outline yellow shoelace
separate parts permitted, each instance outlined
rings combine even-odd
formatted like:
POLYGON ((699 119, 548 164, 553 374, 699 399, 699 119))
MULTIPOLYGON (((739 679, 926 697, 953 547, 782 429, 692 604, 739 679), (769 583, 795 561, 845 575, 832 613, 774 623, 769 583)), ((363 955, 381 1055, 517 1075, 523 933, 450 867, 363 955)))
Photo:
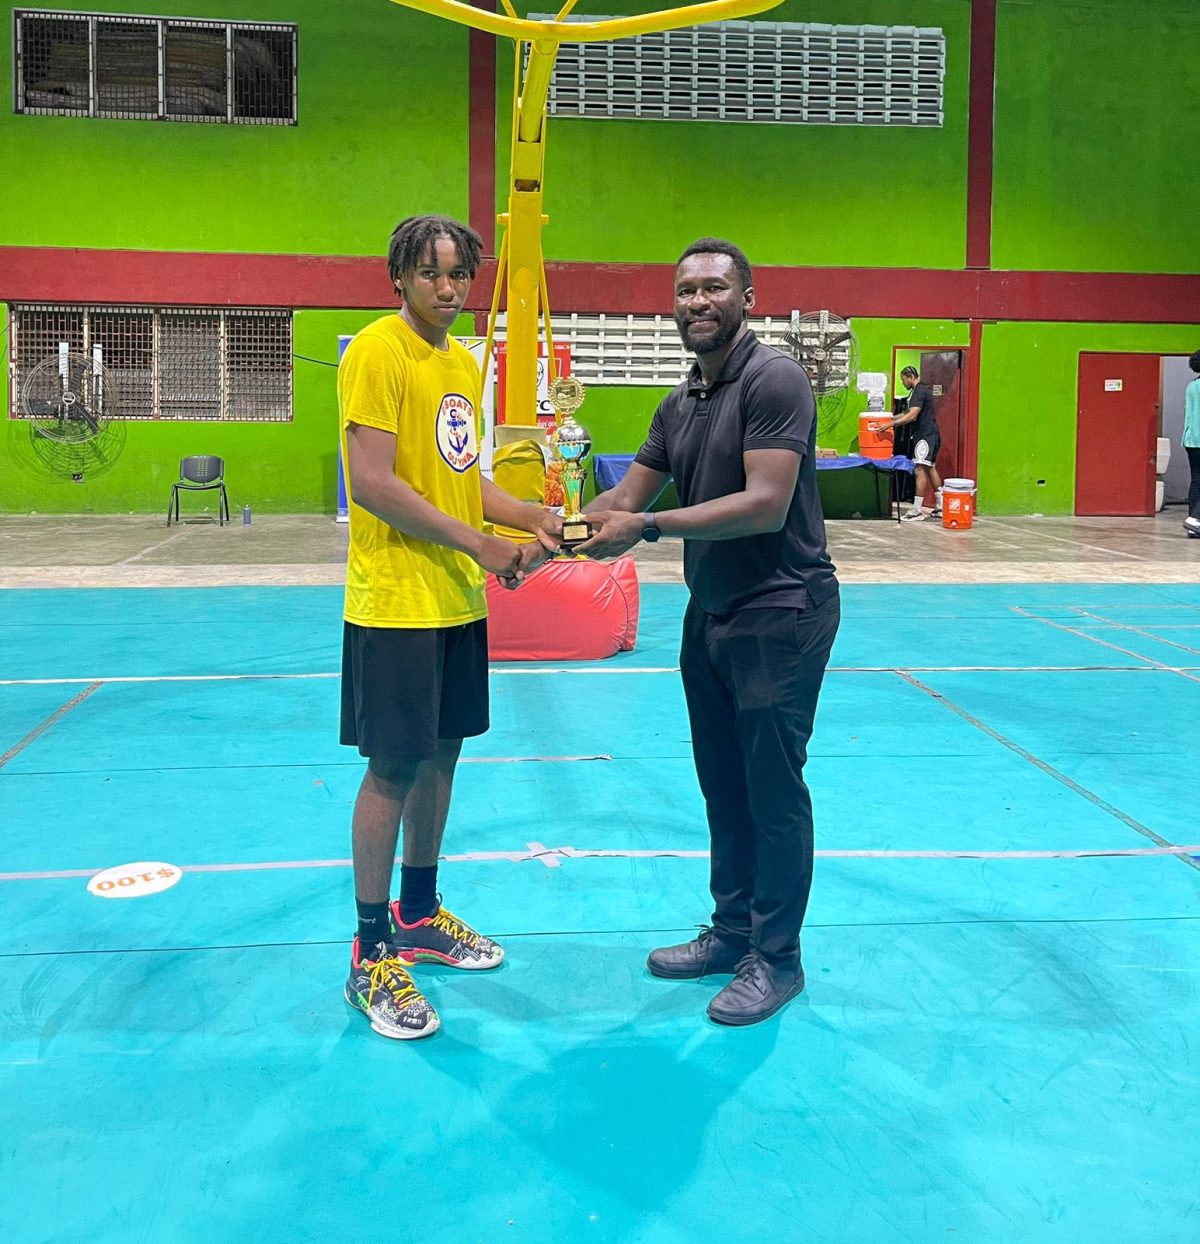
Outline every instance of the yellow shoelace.
POLYGON ((475 950, 480 940, 480 935, 444 908, 440 908, 433 920, 433 926, 446 932, 452 937, 465 943, 469 949, 475 950))
POLYGON ((370 964, 370 987, 368 997, 368 1007, 373 1000, 376 991, 382 989, 389 990, 396 1005, 401 1008, 421 997, 409 973, 400 966, 400 960, 392 955, 370 964))

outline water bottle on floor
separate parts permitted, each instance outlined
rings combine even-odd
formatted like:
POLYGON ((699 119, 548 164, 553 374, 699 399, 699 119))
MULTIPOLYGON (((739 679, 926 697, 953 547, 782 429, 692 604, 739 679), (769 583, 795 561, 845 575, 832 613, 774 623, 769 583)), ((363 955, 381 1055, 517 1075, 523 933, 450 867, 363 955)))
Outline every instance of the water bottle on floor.
POLYGON ((245 504, 242 513, 242 519, 243 525, 251 525, 252 520, 251 513, 251 507, 249 504, 245 504))

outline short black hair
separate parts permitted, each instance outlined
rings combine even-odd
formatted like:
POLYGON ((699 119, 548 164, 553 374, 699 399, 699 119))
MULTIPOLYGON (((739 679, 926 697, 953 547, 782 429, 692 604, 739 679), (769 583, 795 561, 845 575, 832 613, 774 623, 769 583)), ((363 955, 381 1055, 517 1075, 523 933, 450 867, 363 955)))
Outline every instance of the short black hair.
POLYGON ((907 375, 911 375, 919 378, 919 372, 917 368, 911 365, 908 365, 903 368, 900 374, 902 378, 907 375))
POLYGON ((1188 360, 1190 369, 1195 373, 1200 374, 1200 351, 1196 351, 1188 360))
POLYGON ((753 281, 751 267, 747 257, 741 249, 729 241, 713 237, 703 237, 694 242, 685 249, 676 261, 676 267, 688 257, 697 254, 722 254, 730 258, 741 282, 743 292, 751 288, 753 281))
POLYGON ((387 254, 388 273, 393 283, 403 275, 416 269, 434 250, 438 238, 446 238, 455 245, 462 263, 471 278, 475 277, 481 260, 483 244, 480 235, 470 227, 450 217, 432 214, 407 217, 392 232, 387 254))

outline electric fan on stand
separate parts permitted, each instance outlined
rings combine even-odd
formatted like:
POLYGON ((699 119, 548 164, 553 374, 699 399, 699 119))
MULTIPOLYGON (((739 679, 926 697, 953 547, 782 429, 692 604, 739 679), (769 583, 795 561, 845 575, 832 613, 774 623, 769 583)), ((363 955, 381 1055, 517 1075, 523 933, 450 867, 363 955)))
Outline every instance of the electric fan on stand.
POLYGON ((111 370, 104 365, 100 346, 94 346, 91 355, 71 351, 64 341, 56 354, 46 356, 29 369, 22 380, 16 414, 28 422, 32 450, 40 463, 54 475, 81 481, 86 473, 110 466, 124 444, 124 424, 115 418, 119 405, 118 387, 111 370))
POLYGON ((781 338, 781 345, 802 364, 812 383, 817 405, 817 437, 819 445, 828 446, 851 441, 856 430, 856 413, 852 410, 848 397, 858 372, 858 344, 848 321, 826 310, 806 313, 792 311, 789 327, 781 338))

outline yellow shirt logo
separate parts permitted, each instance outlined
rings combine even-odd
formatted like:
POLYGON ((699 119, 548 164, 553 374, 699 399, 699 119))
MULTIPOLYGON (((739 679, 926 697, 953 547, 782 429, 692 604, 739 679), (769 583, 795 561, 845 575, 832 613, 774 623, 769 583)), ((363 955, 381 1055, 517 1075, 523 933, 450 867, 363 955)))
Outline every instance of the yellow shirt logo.
POLYGON ((450 393, 443 396, 436 418, 436 435, 437 445, 443 459, 454 470, 461 473, 474 465, 478 457, 478 447, 475 410, 470 400, 461 394, 450 393))

